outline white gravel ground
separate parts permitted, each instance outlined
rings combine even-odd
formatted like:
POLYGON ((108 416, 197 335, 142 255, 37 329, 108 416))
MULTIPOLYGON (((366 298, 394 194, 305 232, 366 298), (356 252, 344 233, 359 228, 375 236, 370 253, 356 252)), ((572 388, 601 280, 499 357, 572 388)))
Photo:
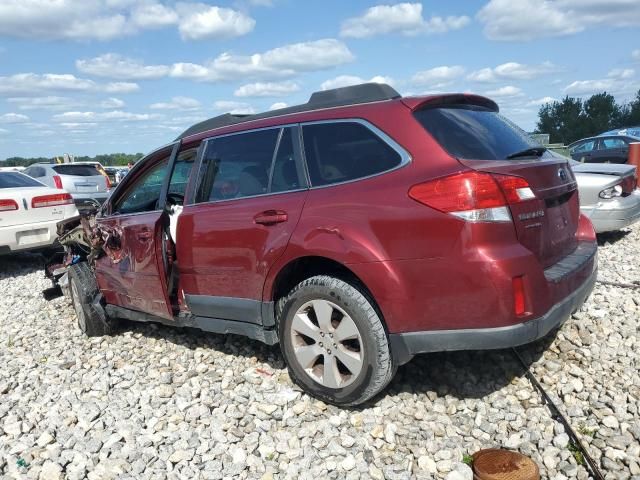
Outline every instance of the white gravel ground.
MULTIPOLYGON (((72 308, 62 298, 46 303, 40 292, 49 285, 42 275, 36 255, 0 257, 0 478, 70 479, 147 478, 206 478, 397 479, 418 478, 472 479, 470 469, 462 462, 463 456, 488 447, 507 447, 528 454, 540 465, 543 478, 589 478, 587 470, 578 464, 561 425, 555 422, 509 351, 423 355, 402 368, 386 393, 361 409, 338 409, 303 395, 289 380, 279 350, 244 339, 128 322, 113 337, 86 339, 77 329, 72 308)), ((520 349, 522 354, 549 393, 563 404, 562 408, 595 457, 607 479, 640 479, 640 290, 598 285, 585 307, 565 324, 557 336, 520 349)), ((624 233, 605 237, 599 255, 601 280, 640 284, 640 225, 624 233)))

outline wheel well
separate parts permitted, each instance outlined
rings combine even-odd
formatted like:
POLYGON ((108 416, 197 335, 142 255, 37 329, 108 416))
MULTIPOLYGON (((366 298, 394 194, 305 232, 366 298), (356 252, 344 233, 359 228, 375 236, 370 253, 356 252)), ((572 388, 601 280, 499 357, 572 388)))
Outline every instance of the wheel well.
POLYGON ((344 265, 329 258, 316 256, 298 258, 286 265, 278 274, 274 282, 272 293, 272 298, 275 303, 281 298, 286 295, 299 283, 308 278, 319 275, 329 275, 349 283, 359 288, 370 300, 379 312, 379 309, 373 296, 362 280, 344 265))

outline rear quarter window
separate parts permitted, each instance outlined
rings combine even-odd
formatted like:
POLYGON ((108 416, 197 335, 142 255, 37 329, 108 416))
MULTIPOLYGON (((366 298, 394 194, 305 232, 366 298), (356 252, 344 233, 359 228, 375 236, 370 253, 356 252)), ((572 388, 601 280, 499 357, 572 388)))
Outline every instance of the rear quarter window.
POLYGON ((368 127, 358 122, 330 122, 324 123, 303 125, 304 150, 312 186, 324 186, 353 180, 370 176, 394 169, 402 164, 402 155, 368 127))
POLYGON ((52 167, 55 172, 61 175, 80 176, 94 176, 101 175, 96 165, 80 165, 66 164, 64 165, 57 165, 52 167))
POLYGON ((457 158, 469 160, 503 160, 509 155, 526 149, 541 146, 520 128, 497 112, 484 107, 469 105, 447 105, 447 107, 429 108, 415 112, 415 117, 418 121, 436 140, 448 153, 457 158))

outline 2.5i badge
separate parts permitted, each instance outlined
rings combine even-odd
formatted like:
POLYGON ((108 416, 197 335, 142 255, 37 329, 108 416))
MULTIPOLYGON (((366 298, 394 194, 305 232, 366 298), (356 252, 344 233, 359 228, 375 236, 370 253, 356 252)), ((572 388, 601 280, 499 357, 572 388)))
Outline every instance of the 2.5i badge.
POLYGON ((545 214, 544 210, 536 210, 538 211, 529 212, 518 214, 518 219, 522 221, 538 218, 543 217, 545 214))

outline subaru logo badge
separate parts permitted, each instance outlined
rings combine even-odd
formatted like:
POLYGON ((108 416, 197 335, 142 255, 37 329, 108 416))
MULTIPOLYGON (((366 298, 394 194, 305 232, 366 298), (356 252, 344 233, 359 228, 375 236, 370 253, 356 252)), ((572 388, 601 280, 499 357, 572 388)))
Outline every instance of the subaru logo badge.
POLYGON ((558 175, 559 177, 562 181, 566 181, 567 179, 567 173, 565 169, 564 168, 560 168, 558 171, 558 175))

